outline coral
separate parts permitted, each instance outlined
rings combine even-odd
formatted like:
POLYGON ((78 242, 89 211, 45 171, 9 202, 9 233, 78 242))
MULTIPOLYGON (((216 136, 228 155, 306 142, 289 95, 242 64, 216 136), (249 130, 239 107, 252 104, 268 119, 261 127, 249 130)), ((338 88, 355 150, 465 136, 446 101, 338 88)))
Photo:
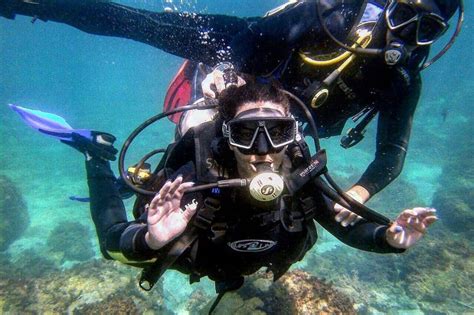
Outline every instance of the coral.
POLYGON ((92 246, 89 229, 85 226, 76 222, 60 222, 50 234, 47 241, 47 244, 50 254, 57 258, 62 263, 65 261, 85 261, 94 257, 94 252, 92 246))
POLYGON ((450 140, 447 145, 447 149, 450 153, 449 158, 444 161, 443 170, 440 182, 439 188, 435 194, 433 205, 438 211, 442 223, 452 232, 464 234, 471 239, 474 237, 474 169, 472 166, 472 158, 474 151, 474 139, 472 136, 472 126, 474 122, 472 116, 468 114, 466 123, 458 125, 450 136, 450 140))
POLYGON ((384 255, 362 252, 342 246, 318 255, 311 254, 306 257, 308 264, 307 270, 320 277, 325 277, 331 280, 336 288, 355 299, 358 305, 366 305, 369 311, 374 310, 384 313, 394 309, 421 309, 432 315, 435 310, 445 313, 460 313, 468 311, 474 288, 474 247, 467 238, 449 232, 441 225, 435 225, 426 237, 413 248, 400 255, 384 255), (398 296, 396 300, 389 297, 398 296))
POLYGON ((20 237, 29 225, 29 216, 26 204, 20 191, 10 179, 4 175, 0 175, 0 251, 5 251, 9 246, 12 243, 20 237))
POLYGON ((22 273, 20 277, 31 278, 35 278, 47 275, 59 271, 59 270, 55 263, 48 257, 46 257, 37 252, 30 249, 22 252, 18 257, 22 257, 15 262, 15 268, 9 268, 9 272, 11 273, 15 271, 22 273))
POLYGON ((322 312, 332 314, 354 314, 355 312, 353 305, 353 301, 346 295, 335 289, 330 285, 320 280, 306 272, 300 270, 296 270, 283 276, 274 286, 273 295, 279 300, 280 304, 278 308, 271 309, 276 312, 279 309, 283 309, 284 306, 290 306, 288 314, 310 314, 322 312))
POLYGON ((203 290, 199 289, 195 290, 193 290, 193 292, 189 298, 186 304, 186 310, 191 314, 199 314, 204 312, 203 310, 206 306, 211 307, 207 305, 206 305, 209 301, 211 297, 208 296, 203 290))
MULTIPOLYGON (((267 314, 267 313, 259 309, 265 305, 259 297, 253 297, 246 299, 240 296, 238 292, 228 292, 223 298, 220 302, 217 307, 213 312, 213 314, 229 314, 244 315, 248 314, 263 315, 267 314)), ((210 308, 209 304, 205 309, 207 313, 210 308)))
MULTIPOLYGON (((273 282, 270 274, 261 271, 247 278, 245 284, 240 290, 226 294, 215 310, 215 314, 314 314, 318 313, 337 314, 355 314, 353 303, 349 297, 343 293, 334 289, 331 285, 324 282, 306 272, 300 270, 296 270, 287 273, 277 281, 273 282)), ((210 302, 205 310, 209 309, 211 302, 210 302)))
POLYGON ((71 312, 67 312, 74 314, 127 314, 131 315, 136 314, 141 314, 139 306, 137 306, 132 298, 128 296, 124 296, 123 294, 114 294, 99 302, 90 304, 85 304, 76 308, 71 312))
POLYGON ((171 314, 163 305, 162 291, 159 285, 151 292, 144 292, 136 286, 136 270, 113 262, 98 260, 75 264, 73 268, 28 278, 21 277, 23 270, 10 263, 0 266, 0 313, 23 314, 61 314, 65 313, 74 314, 140 314, 148 312, 152 313, 171 314))
POLYGON ((464 312, 468 310, 463 304, 468 305, 474 291, 474 248, 470 242, 463 238, 455 237, 451 234, 440 231, 438 237, 422 243, 417 249, 409 252, 406 257, 406 264, 398 267, 402 270, 403 279, 408 296, 418 300, 421 306, 426 310, 428 309, 449 312, 464 312), (431 261, 429 257, 437 257, 431 261))
POLYGON ((391 309, 397 308, 401 305, 409 309, 414 308, 413 304, 401 299, 395 301, 388 298, 395 295, 399 296, 402 290, 400 274, 397 268, 397 261, 402 257, 395 255, 384 255, 352 249, 345 246, 337 246, 331 250, 317 255, 312 253, 306 257, 308 262, 306 270, 319 277, 323 277, 333 283, 333 286, 348 296, 353 298, 357 308, 358 313, 363 313, 365 308, 369 310, 374 309, 380 312, 386 312, 391 309))

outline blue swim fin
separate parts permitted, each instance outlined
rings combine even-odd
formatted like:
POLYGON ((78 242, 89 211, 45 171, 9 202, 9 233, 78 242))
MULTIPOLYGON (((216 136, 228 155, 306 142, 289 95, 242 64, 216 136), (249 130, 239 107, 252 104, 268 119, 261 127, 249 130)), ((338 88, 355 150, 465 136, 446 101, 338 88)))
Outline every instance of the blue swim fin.
POLYGON ((54 114, 45 112, 38 110, 34 110, 11 104, 9 106, 13 111, 17 112, 26 124, 44 134, 55 138, 59 140, 68 141, 72 141, 72 132, 79 134, 85 138, 92 139, 91 131, 86 129, 74 129, 68 124, 64 118, 54 114))

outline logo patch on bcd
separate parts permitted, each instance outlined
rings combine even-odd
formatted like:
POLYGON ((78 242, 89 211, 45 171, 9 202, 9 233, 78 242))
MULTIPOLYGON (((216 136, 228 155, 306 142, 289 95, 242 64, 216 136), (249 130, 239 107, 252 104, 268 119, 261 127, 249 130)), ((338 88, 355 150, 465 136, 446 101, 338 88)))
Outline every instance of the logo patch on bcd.
POLYGON ((262 252, 270 249, 274 247, 277 243, 277 242, 269 240, 268 240, 246 239, 248 240, 241 240, 233 242, 229 242, 228 245, 230 247, 234 250, 240 252, 262 252))

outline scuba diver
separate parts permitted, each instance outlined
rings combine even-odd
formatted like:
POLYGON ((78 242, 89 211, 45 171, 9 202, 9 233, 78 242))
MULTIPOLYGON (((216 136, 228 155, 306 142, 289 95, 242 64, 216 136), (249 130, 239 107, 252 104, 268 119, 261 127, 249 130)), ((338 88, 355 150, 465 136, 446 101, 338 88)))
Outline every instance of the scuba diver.
MULTIPOLYGON (((229 69, 259 77, 260 81, 277 80, 288 90, 302 99, 315 118, 320 138, 341 135, 349 118, 358 123, 341 138, 341 145, 348 149, 362 140, 367 126, 378 114, 376 150, 374 159, 359 179, 346 193, 363 204, 401 174, 407 151, 413 118, 421 89, 421 71, 440 58, 452 45, 460 30, 463 18, 463 0, 313 0, 291 1, 269 12, 264 17, 244 18, 220 15, 192 14, 172 12, 153 12, 132 8, 104 0, 0 0, 0 15, 12 19, 17 14, 31 16, 36 20, 51 21, 68 24, 89 33, 128 38, 153 46, 188 60, 172 83, 164 104, 165 111, 198 99, 203 95, 214 97, 223 89, 222 76, 229 69), (451 39, 441 51, 429 60, 430 46, 447 31, 448 22, 458 9, 459 15, 456 30, 451 39), (204 79, 203 91, 198 84, 204 79), (199 67, 200 62, 208 67, 199 67), (211 76, 205 76, 212 70, 211 76)), ((345 226, 361 219, 337 203, 335 209, 341 212, 338 218, 345 226)), ((246 80, 242 74, 238 79, 241 85, 246 80)), ((172 119, 177 123, 178 115, 172 119)))
POLYGON ((155 170, 141 173, 148 158, 162 150, 154 150, 143 158, 128 174, 123 172, 123 159, 132 140, 145 128, 158 119, 150 119, 134 131, 125 142, 119 157, 119 169, 124 179, 137 194, 133 212, 136 220, 129 221, 108 160, 115 160, 114 136, 106 133, 76 130, 51 114, 39 116, 38 112, 11 105, 29 124, 45 134, 56 137, 84 154, 89 188, 91 216, 95 224, 102 254, 106 259, 114 259, 133 266, 144 268, 139 283, 143 289, 150 290, 166 269, 174 269, 189 275, 191 284, 206 276, 215 281, 219 295, 211 311, 225 292, 238 289, 243 283, 245 275, 249 275, 266 266, 272 272, 275 280, 282 276, 292 264, 302 259, 317 240, 316 222, 347 245, 363 250, 380 253, 400 253, 413 246, 424 234, 429 226, 437 220, 434 208, 416 208, 403 211, 394 222, 380 220, 362 219, 352 225, 342 227, 335 218, 333 190, 327 190, 320 177, 326 170, 324 149, 311 157, 299 123, 290 112, 290 94, 273 84, 248 83, 239 87, 233 86, 220 93, 217 118, 189 129, 179 140, 169 145, 155 170))

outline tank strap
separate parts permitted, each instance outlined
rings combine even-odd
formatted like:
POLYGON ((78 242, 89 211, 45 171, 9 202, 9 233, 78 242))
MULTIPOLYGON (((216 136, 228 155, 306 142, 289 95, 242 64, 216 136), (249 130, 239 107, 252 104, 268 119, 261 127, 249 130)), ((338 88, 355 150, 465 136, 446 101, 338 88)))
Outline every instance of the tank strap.
POLYGON ((150 291, 154 286, 159 279, 164 273, 183 253, 186 249, 190 247, 193 242, 198 238, 198 234, 196 229, 192 224, 189 229, 183 233, 183 235, 176 240, 166 254, 163 259, 158 258, 156 262, 152 265, 143 269, 141 276, 139 280, 139 287, 146 291, 150 291))
MULTIPOLYGON (((142 271, 139 282, 139 286, 146 291, 150 291, 159 279, 164 273, 187 249, 191 247, 194 242, 197 241, 200 231, 205 230, 209 230, 215 216, 215 212, 220 210, 220 201, 211 197, 207 197, 204 201, 204 206, 200 209, 198 211, 193 221, 183 233, 182 236, 175 240, 170 247, 166 254, 158 258, 156 262, 142 271)), ((192 281, 196 279, 189 279, 192 281)))

